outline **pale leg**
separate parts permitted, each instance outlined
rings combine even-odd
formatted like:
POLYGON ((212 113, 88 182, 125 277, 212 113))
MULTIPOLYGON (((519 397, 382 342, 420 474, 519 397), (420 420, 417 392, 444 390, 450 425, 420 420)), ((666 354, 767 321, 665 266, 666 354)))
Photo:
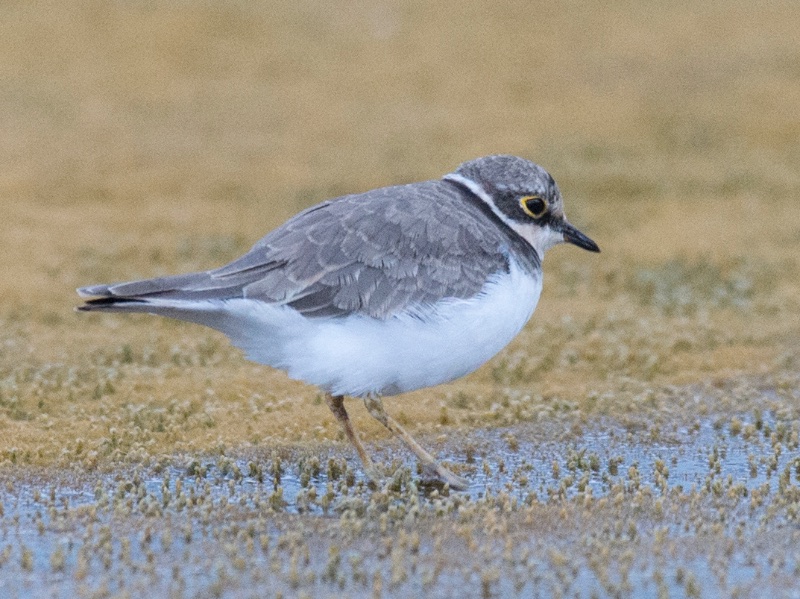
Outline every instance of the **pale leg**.
POLYGON ((469 485, 467 480, 449 471, 436 461, 425 449, 420 446, 402 426, 387 414, 379 396, 370 395, 364 398, 365 405, 372 416, 403 441, 415 454, 424 466, 434 471, 442 481, 446 483, 454 490, 466 490, 469 485))
POLYGON ((346 435, 352 444, 356 449, 363 464, 368 477, 377 483, 379 478, 374 467, 372 460, 366 452, 351 422, 343 404, 343 396, 334 396, 326 392, 325 399, 327 404, 335 417, 341 425, 346 435))

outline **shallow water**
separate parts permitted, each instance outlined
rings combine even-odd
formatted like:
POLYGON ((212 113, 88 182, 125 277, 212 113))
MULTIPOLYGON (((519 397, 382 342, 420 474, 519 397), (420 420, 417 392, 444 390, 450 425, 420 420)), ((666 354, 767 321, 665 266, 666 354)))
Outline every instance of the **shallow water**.
POLYGON ((795 583, 800 572, 799 482, 800 464, 791 426, 769 414, 742 415, 736 431, 707 419, 690 429, 678 427, 668 432, 630 431, 606 421, 559 441, 543 427, 521 426, 454 434, 435 450, 473 484, 462 494, 421 481, 404 452, 391 441, 375 452, 379 461, 394 461, 381 485, 368 485, 345 445, 322 447, 319 456, 302 453, 268 457, 166 458, 158 464, 109 473, 4 473, 0 527, 0 590, 3 596, 112 596, 117 594, 187 596, 338 596, 458 596, 659 595, 695 596, 718 593, 756 596, 765 583, 776 596, 800 596, 795 583))

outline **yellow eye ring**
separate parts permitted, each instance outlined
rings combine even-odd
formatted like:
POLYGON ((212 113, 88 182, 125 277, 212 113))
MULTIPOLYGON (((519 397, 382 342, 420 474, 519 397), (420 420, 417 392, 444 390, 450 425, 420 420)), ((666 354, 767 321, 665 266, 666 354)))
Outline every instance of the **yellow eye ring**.
POLYGON ((525 196, 520 199, 520 205, 526 214, 535 219, 541 218, 547 211, 549 207, 548 202, 543 198, 539 196, 525 196))

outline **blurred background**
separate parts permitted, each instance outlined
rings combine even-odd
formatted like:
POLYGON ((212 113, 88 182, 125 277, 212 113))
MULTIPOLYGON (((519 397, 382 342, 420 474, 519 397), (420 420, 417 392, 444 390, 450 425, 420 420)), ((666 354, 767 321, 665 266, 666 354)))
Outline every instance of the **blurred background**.
MULTIPOLYGON (((330 196, 440 176, 466 160, 489 153, 515 153, 543 164, 560 183, 570 219, 601 245, 599 257, 564 246, 547 255, 545 293, 530 327, 501 358, 466 381, 401 405, 420 427, 439 422, 439 405, 458 390, 468 395, 461 421, 504 389, 519 388, 544 405, 559 398, 581 403, 589 393, 692 383, 742 374, 792 372, 797 363, 800 127, 800 25, 795 2, 601 2, 235 1, 80 1, 65 2, 4 2, 0 8, 0 244, 0 313, 3 342, 0 366, 13 406, 3 410, 18 439, 30 439, 33 455, 58 455, 50 440, 55 422, 138 404, 154 407, 175 397, 194 397, 209 386, 226 395, 232 418, 259 387, 281 397, 314 397, 316 390, 289 382, 281 374, 247 364, 216 333, 145 317, 75 315, 75 286, 209 268, 229 261, 296 211, 330 196), (173 381, 159 387, 154 373, 173 381)), ((219 425, 212 436, 235 444, 259 438, 258 431, 291 439, 305 433, 269 417, 248 434, 219 425)), ((104 425, 77 424, 88 436, 104 434, 104 425)), ((288 418, 309 405, 301 399, 286 408, 288 418)), ((314 405, 311 420, 327 418, 323 406, 314 405)))
POLYGON ((0 596, 73 597, 413 596, 450 597, 456 587, 473 596, 797 596, 800 445, 800 15, 797 0, 442 1, 11 0, 0 3, 0 569, 0 596), (532 321, 496 359, 458 382, 387 399, 386 407, 415 437, 474 484, 467 494, 419 488, 413 460, 355 400, 346 403, 357 428, 391 477, 373 491, 318 390, 246 360, 216 331, 141 315, 75 314, 77 286, 212 268, 232 259, 295 212, 334 195, 443 176, 463 161, 491 153, 515 153, 544 165, 560 183, 569 219, 603 248, 599 256, 563 245, 546 256, 544 292, 532 321))

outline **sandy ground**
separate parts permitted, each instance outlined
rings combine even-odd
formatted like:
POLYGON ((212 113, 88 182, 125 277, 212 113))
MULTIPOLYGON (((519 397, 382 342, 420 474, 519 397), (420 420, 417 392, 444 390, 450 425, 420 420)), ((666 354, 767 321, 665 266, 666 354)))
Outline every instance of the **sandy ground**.
POLYGON ((800 55, 794 2, 644 3, 370 3, 129 2, 7 3, 0 7, 0 391, 0 588, 7 596, 144 596, 155 587, 164 596, 627 596, 756 596, 768 586, 774 596, 798 596, 798 464, 800 331, 800 145, 800 55), (371 489, 317 390, 246 361, 215 332, 149 317, 75 315, 75 286, 209 268, 233 258, 293 213, 327 197, 386 185, 438 177, 470 158, 496 152, 519 154, 545 165, 560 184, 570 219, 601 245, 600 256, 562 246, 546 256, 544 293, 531 323, 494 361, 459 382, 386 400, 387 409, 474 484, 466 495, 428 488, 409 456, 355 401, 348 403, 353 419, 386 468, 386 482, 371 489))

